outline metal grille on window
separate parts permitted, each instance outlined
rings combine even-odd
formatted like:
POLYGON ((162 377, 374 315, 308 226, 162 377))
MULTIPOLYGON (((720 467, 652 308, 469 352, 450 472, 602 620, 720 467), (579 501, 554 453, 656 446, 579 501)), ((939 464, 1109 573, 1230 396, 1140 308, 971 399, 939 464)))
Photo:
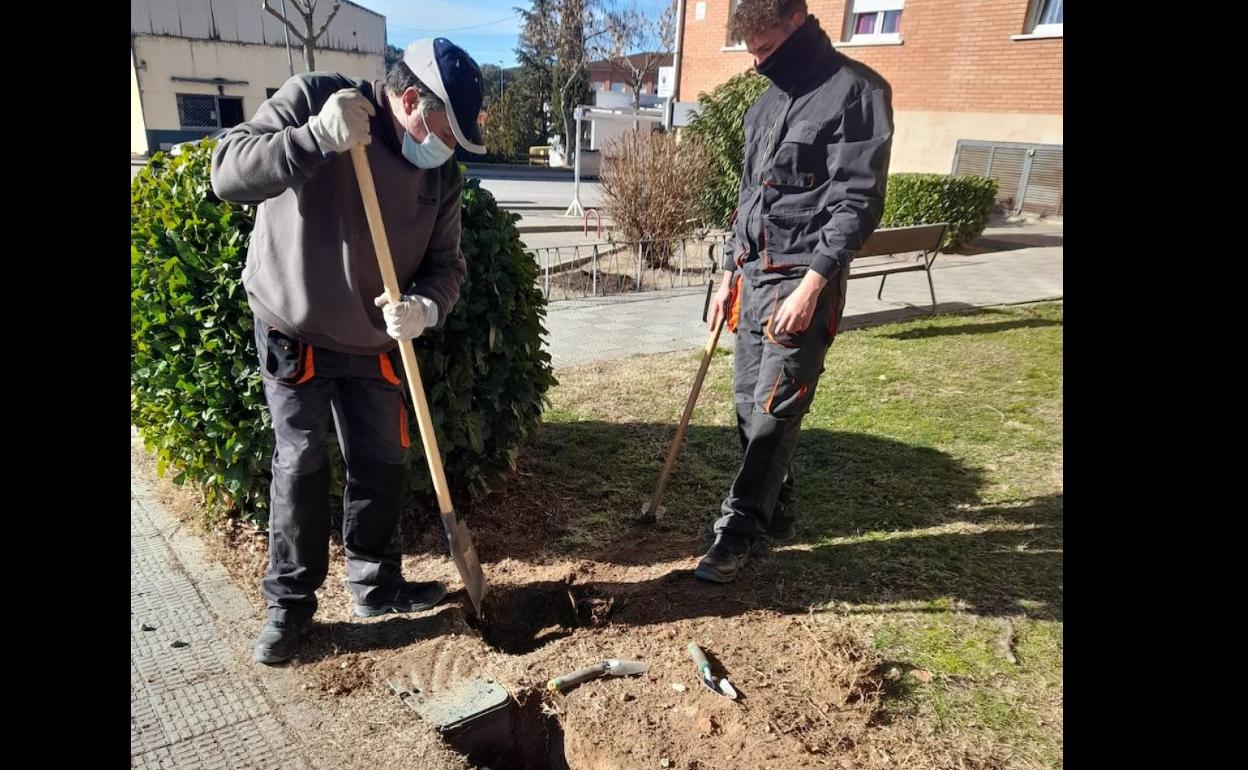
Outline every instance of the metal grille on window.
POLYGON ((189 95, 179 94, 177 98, 180 127, 186 129, 217 128, 219 124, 215 97, 208 95, 189 95))

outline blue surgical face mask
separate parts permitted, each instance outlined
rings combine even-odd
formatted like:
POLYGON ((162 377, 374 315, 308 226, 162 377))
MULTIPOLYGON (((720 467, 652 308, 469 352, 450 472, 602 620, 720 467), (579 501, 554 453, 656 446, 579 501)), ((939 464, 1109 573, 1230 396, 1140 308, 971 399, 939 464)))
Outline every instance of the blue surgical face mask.
POLYGON ((452 157, 454 151, 450 148, 435 134, 430 130, 422 112, 421 119, 425 126, 427 134, 423 142, 417 142, 408 132, 404 132, 404 137, 402 145, 402 154, 411 163, 419 168, 430 169, 439 167, 452 157))

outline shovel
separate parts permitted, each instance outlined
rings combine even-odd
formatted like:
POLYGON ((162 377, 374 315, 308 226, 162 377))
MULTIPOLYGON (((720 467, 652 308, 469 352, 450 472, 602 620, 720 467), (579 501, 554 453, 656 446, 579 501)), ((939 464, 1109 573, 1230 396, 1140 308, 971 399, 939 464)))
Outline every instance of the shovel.
POLYGON ((626 676, 644 673, 649 670, 649 664, 643 662, 613 659, 609 659, 589 667, 549 680, 547 688, 550 692, 558 691, 562 692, 587 681, 603 676, 626 676))
MULTIPOLYGON (((469 532, 454 510, 427 402, 412 340, 408 339, 399 342, 402 361, 414 405, 424 452, 438 499, 442 520, 453 559, 478 618, 483 618, 483 602, 486 589, 485 578, 469 532)), ((356 145, 350 152, 387 297, 392 304, 402 300, 365 147, 356 145)))

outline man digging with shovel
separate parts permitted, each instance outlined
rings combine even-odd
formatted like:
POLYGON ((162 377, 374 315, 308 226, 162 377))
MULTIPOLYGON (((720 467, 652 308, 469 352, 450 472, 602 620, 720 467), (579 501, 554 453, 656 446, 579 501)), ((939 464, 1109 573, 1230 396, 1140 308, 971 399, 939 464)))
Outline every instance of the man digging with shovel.
POLYGON ((403 580, 396 532, 405 486, 405 462, 411 441, 395 340, 409 340, 443 324, 457 300, 467 270, 460 247, 460 198, 463 180, 453 154, 456 143, 477 154, 485 153, 476 123, 483 97, 480 67, 461 49, 442 38, 414 42, 382 81, 353 80, 334 73, 309 73, 290 78, 250 121, 232 128, 212 154, 212 189, 223 200, 259 204, 243 279, 253 313, 265 393, 275 432, 269 524, 269 569, 261 585, 268 603, 267 621, 255 642, 254 660, 271 665, 289 660, 311 623, 328 568, 330 468, 325 442, 332 416, 345 465, 343 536, 349 586, 358 617, 427 610, 442 601, 447 591, 440 582, 413 583, 403 580), (389 304, 383 293, 383 281, 349 151, 365 146, 403 300, 389 304))
POLYGON ((734 356, 734 399, 744 460, 713 525, 715 542, 694 570, 696 578, 721 583, 733 581, 760 539, 783 540, 793 536, 791 462, 803 416, 810 405, 843 312, 850 261, 876 227, 882 215, 893 130, 890 86, 879 75, 836 51, 803 0, 741 0, 730 21, 732 39, 744 39, 758 70, 772 83, 745 115, 745 153, 738 208, 725 250, 722 282, 712 304, 709 327, 714 331, 725 318, 737 334, 734 356))

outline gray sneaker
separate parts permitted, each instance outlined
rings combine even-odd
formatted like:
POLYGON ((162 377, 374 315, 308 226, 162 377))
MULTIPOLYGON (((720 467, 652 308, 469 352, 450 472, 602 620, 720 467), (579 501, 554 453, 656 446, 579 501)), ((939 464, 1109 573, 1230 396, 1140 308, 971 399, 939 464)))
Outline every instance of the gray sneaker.
POLYGON ((253 657, 255 662, 271 665, 284 663, 294 656, 301 638, 310 628, 313 622, 299 623, 278 621, 269 619, 254 642, 253 657))
POLYGON ((439 582, 403 582, 398 584, 389 599, 364 603, 357 600, 354 604, 355 614, 359 617, 372 617, 390 613, 407 613, 425 611, 438 605, 448 595, 445 586, 439 582))

